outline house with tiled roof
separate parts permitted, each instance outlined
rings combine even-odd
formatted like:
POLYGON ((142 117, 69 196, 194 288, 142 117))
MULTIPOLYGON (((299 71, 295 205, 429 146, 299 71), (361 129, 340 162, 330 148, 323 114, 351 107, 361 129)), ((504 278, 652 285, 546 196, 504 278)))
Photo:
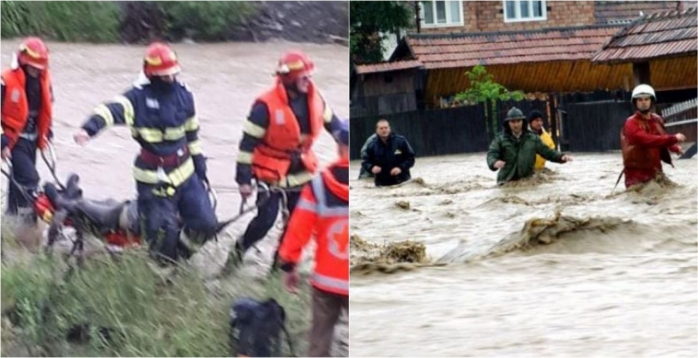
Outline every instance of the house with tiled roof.
MULTIPOLYGON (((484 65, 495 80, 511 90, 521 90, 527 93, 564 93, 573 92, 630 90, 636 81, 632 64, 627 62, 599 61, 591 60, 609 40, 638 18, 656 13, 684 10, 696 6, 696 1, 638 1, 626 2, 604 1, 517 1, 421 1, 415 25, 401 40, 387 63, 358 65, 354 74, 358 78, 352 91, 352 101, 360 106, 371 102, 369 111, 389 112, 443 107, 453 95, 466 89, 468 82, 465 72, 479 64, 484 65)), ((660 90, 664 88, 664 83, 673 83, 671 78, 658 78, 660 90)), ((692 83, 677 85, 667 85, 666 89, 689 88, 692 83)), ((693 61, 693 73, 697 70, 693 61)))
POLYGON ((698 86, 698 13, 695 7, 682 10, 675 10, 643 15, 632 22, 612 36, 594 55, 591 60, 594 64, 632 67, 635 83, 649 83, 657 90, 686 89, 693 91, 693 98, 662 109, 662 113, 667 123, 667 130, 671 133, 685 133, 689 142, 696 142, 698 114, 695 90, 698 86))

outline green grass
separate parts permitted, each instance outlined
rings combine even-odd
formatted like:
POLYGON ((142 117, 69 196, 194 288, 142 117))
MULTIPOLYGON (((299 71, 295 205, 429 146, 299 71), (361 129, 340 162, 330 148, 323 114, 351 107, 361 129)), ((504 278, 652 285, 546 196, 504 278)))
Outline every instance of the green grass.
MULTIPOLYGON (((2 269, 3 334, 2 355, 22 354, 60 356, 228 356, 232 354, 228 339, 229 329, 228 312, 233 301, 238 297, 275 298, 287 311, 287 323, 297 354, 307 350, 306 334, 310 324, 310 307, 309 286, 304 286, 300 295, 292 296, 285 292, 278 275, 262 282, 233 275, 208 288, 194 269, 185 265, 178 267, 175 273, 168 281, 149 267, 151 261, 144 252, 135 251, 122 256, 118 261, 102 256, 88 259, 84 268, 65 278, 67 264, 58 256, 35 255, 31 260, 10 264, 3 262, 2 269), (66 338, 72 327, 89 324, 89 339, 78 343, 69 342, 66 338), (99 327, 109 327, 109 338, 99 332, 99 327)), ((12 241, 4 233, 2 241, 12 241)))

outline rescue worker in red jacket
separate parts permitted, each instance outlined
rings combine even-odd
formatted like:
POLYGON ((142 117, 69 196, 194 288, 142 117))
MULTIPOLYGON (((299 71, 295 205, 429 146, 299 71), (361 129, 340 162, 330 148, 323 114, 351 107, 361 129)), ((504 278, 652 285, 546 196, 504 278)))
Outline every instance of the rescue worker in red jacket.
MULTIPOLYGON (((53 98, 50 74, 48 70, 49 56, 48 48, 40 38, 28 37, 20 44, 18 52, 14 54, 10 68, 2 72, 2 115, 3 143, 2 160, 11 157, 14 177, 18 184, 30 191, 36 190, 39 182, 39 175, 36 169, 36 152, 47 148, 51 135, 53 98)), ((28 222, 37 222, 30 202, 20 188, 10 182, 7 211, 8 215, 18 215, 28 222)))
MULTIPOLYGON (((252 193, 252 179, 285 189, 288 197, 287 209, 289 213, 293 211, 299 196, 301 187, 311 179, 318 165, 318 161, 311 147, 322 131, 323 125, 329 133, 338 120, 331 109, 323 99, 311 78, 315 67, 313 62, 304 53, 292 51, 282 55, 275 73, 275 84, 257 98, 245 123, 237 161, 236 178, 242 198, 246 200, 252 193)), ((248 226, 242 238, 237 240, 235 247, 231 252, 231 264, 235 266, 241 262, 245 252, 268 233, 278 216, 281 194, 275 191, 270 199, 259 205, 263 196, 258 196, 258 213, 248 226)), ((274 267, 276 268, 276 254, 274 267)))
POLYGON ((312 324, 308 356, 329 356, 334 330, 342 309, 348 310, 349 278, 349 249, 348 218, 349 191, 348 182, 349 130, 347 121, 342 121, 336 135, 339 146, 339 160, 316 176, 302 190, 300 199, 292 215, 279 251, 279 257, 286 287, 290 292, 295 292, 299 279, 296 268, 304 248, 314 233, 316 242, 315 266, 311 281, 313 287, 312 300, 312 324))
POLYGON ((215 234, 217 220, 204 184, 207 180, 205 160, 198 136, 199 127, 193 95, 189 89, 175 78, 181 69, 175 53, 167 44, 156 42, 146 48, 142 76, 131 88, 111 101, 98 105, 74 138, 78 144, 84 145, 105 128, 114 125, 128 125, 132 136, 142 149, 135 159, 133 171, 138 193, 138 209, 142 225, 141 234, 149 244, 151 254, 165 263, 182 258, 186 259, 215 234), (179 230, 178 214, 182 218, 183 230, 179 230))
POLYGON ((661 161, 671 164, 671 160, 668 151, 681 154, 681 147, 676 143, 685 141, 685 136, 680 133, 675 135, 667 134, 664 127, 664 121, 659 115, 649 112, 656 101, 655 91, 650 85, 640 84, 632 91, 632 102, 637 112, 627 119, 621 132, 621 142, 626 188, 636 184, 652 181, 658 174, 663 173, 661 161))

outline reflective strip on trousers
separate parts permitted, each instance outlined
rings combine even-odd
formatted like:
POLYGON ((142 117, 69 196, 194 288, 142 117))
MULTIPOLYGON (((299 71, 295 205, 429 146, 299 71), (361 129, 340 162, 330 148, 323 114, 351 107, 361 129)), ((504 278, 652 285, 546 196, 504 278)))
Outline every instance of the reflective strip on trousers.
POLYGON ((311 276, 311 281, 321 286, 345 292, 349 292, 349 281, 335 278, 323 275, 316 272, 311 276))
POLYGON ((157 184, 163 182, 170 184, 175 187, 177 187, 183 183, 194 174, 195 170, 193 160, 190 156, 184 163, 174 170, 166 174, 165 180, 160 179, 156 170, 148 170, 134 167, 133 171, 134 177, 137 181, 148 184, 157 184))

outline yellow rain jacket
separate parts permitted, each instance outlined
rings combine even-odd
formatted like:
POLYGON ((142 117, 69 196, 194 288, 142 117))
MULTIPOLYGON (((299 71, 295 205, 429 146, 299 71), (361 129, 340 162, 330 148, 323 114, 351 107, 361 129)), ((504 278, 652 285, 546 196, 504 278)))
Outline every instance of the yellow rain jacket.
MULTIPOLYGON (((550 148, 550 149, 555 150, 555 145, 551 136, 544 128, 540 128, 542 129, 542 134, 539 136, 544 145, 545 145, 550 148)), ((536 160, 534 169, 537 170, 544 168, 546 161, 546 160, 539 155, 536 155, 536 160)))

